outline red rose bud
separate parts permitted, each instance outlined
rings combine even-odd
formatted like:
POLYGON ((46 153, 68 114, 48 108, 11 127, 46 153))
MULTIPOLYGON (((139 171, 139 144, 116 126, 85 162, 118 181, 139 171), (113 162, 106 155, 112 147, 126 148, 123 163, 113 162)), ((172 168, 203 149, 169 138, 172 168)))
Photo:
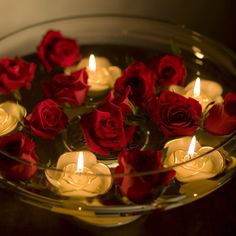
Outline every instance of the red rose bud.
POLYGON ((38 57, 48 72, 52 70, 52 68, 59 66, 63 68, 70 66, 72 66, 80 57, 79 51, 79 47, 77 43, 74 39, 64 37, 60 32, 56 31, 50 30, 44 36, 42 40, 37 48, 38 57))
POLYGON ((50 98, 56 102, 61 105, 68 104, 73 106, 73 105, 77 106, 82 104, 84 101, 88 91, 89 86, 87 84, 88 76, 85 68, 80 70, 75 72, 70 75, 60 74, 55 75, 51 81, 47 84, 44 87, 44 97, 46 98, 50 98))
POLYGON ((8 94, 13 91, 21 88, 25 88, 30 89, 31 87, 31 83, 34 77, 35 73, 36 65, 32 63, 28 63, 25 61, 19 58, 12 59, 8 58, 2 58, 4 59, 0 59, 0 94, 8 94))
POLYGON ((202 111, 201 105, 195 99, 189 98, 185 98, 185 97, 170 91, 166 91, 161 94, 159 98, 153 99, 149 104, 147 110, 148 113, 153 122, 158 125, 163 133, 167 137, 181 136, 185 135, 188 136, 194 134, 197 129, 199 128, 202 111))
POLYGON ((135 62, 127 67, 121 77, 117 79, 114 87, 116 92, 123 95, 128 86, 129 88, 130 86, 131 91, 129 95, 129 98, 131 102, 138 106, 144 106, 154 95, 155 97, 155 82, 152 77, 151 74, 150 70, 141 62, 135 62))
POLYGON ((55 137, 58 132, 66 127, 68 121, 67 117, 54 101, 50 99, 47 99, 37 104, 34 108, 33 112, 24 119, 24 123, 25 127, 29 129, 30 131, 36 135, 41 136, 41 137, 50 139, 55 137))
POLYGON ((153 195, 156 192, 157 188, 168 184, 175 175, 175 171, 173 170, 168 171, 155 174, 141 175, 142 172, 157 171, 163 169, 163 164, 161 163, 162 155, 162 151, 155 151, 151 150, 147 151, 141 151, 138 150, 134 151, 124 151, 120 153, 118 157, 119 165, 114 172, 117 174, 124 174, 124 177, 115 177, 115 183, 119 185, 122 193, 124 195, 134 202, 140 202, 147 199, 153 195), (138 174, 134 176, 131 174, 138 174))
POLYGON ((208 113, 208 115, 204 122, 204 126, 207 131, 213 135, 217 135, 217 136, 230 134, 236 130, 236 94, 232 93, 228 93, 225 97, 224 99, 224 103, 218 104, 214 104, 216 105, 212 106, 208 113))
POLYGON ((123 115, 132 113, 134 109, 134 105, 131 102, 128 97, 131 91, 129 86, 126 90, 125 88, 124 94, 115 96, 115 91, 113 90, 110 91, 106 98, 104 102, 110 102, 115 104, 119 106, 123 114, 123 115))
POLYGON ((37 168, 34 164, 38 163, 38 158, 34 150, 35 145, 25 134, 21 133, 17 133, 8 136, 0 137, 0 150, 8 154, 13 157, 19 158, 19 161, 12 159, 6 155, 0 152, 0 169, 1 173, 6 179, 11 180, 27 180, 31 178, 36 172, 37 168), (25 160, 27 163, 20 162, 25 160))
POLYGON ((124 117, 122 113, 123 109, 122 103, 115 104, 110 94, 107 98, 99 107, 95 109, 90 113, 83 115, 81 119, 81 128, 88 147, 91 150, 99 154, 104 155, 108 155, 112 152, 117 152, 123 150, 132 140, 135 130, 135 126, 126 125, 124 121, 124 117))
POLYGON ((156 83, 156 85, 161 86, 169 86, 174 84, 177 85, 183 85, 185 81, 187 73, 186 68, 183 62, 183 58, 179 56, 171 55, 166 55, 159 58, 156 58, 152 59, 148 66, 151 69, 153 78, 156 83))

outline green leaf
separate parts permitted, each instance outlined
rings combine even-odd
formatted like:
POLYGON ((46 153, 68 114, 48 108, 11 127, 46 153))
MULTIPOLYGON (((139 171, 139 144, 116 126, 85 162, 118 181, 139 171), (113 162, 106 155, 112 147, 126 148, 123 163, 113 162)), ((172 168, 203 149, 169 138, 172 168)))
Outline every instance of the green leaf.
POLYGON ((23 112, 22 108, 18 102, 17 100, 17 104, 16 102, 19 112, 19 113, 20 121, 25 115, 23 112))
POLYGON ((166 147, 162 149, 162 161, 164 164, 164 162, 167 157, 167 155, 168 147, 166 147))
POLYGON ((21 101, 22 99, 21 95, 19 90, 15 90, 12 92, 13 96, 17 99, 15 100, 21 101))
POLYGON ((18 131, 22 131, 24 128, 24 126, 23 125, 19 125, 18 127, 18 131))
POLYGON ((172 52, 174 55, 180 55, 181 54, 181 50, 180 49, 176 44, 173 37, 172 39, 171 37, 170 42, 170 44, 172 52))
POLYGON ((51 160, 50 160, 46 163, 46 167, 50 167, 52 164, 51 160))
POLYGON ((131 114, 131 115, 128 116, 128 121, 132 122, 130 123, 134 122, 138 122, 139 124, 139 122, 143 123, 147 123, 148 118, 144 116, 139 116, 131 114))
POLYGON ((208 117, 209 113, 209 111, 211 108, 215 103, 215 101, 213 101, 207 105, 202 113, 202 116, 200 120, 200 128, 203 129, 204 129, 204 122, 207 117, 208 117))
POLYGON ((138 106, 137 108, 133 103, 129 101, 129 104, 128 104, 131 110, 133 115, 136 115, 138 110, 138 106))
POLYGON ((125 64, 128 66, 134 62, 134 58, 132 56, 126 55, 125 58, 125 64))
MULTIPOLYGON (((71 105, 67 102, 66 102, 63 104, 65 108, 71 108, 71 105)), ((63 108, 63 106, 59 106, 61 107, 62 110, 63 108)))

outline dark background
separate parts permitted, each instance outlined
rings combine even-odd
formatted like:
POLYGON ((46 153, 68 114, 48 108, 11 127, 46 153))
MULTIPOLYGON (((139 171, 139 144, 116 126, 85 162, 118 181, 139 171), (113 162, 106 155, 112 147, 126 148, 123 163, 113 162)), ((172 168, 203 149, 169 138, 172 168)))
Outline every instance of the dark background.
MULTIPOLYGON (((0 236, 17 235, 46 235, 87 235, 121 236, 132 235, 136 236, 146 235, 169 236, 169 235, 192 236, 236 236, 236 178, 235 178, 213 193, 193 203, 171 210, 164 212, 154 212, 134 222, 124 226, 113 228, 99 228, 74 222, 71 218, 49 212, 26 204, 19 201, 14 194, 5 189, 0 189, 0 236)), ((116 0, 110 11, 103 8, 99 4, 97 9, 98 13, 129 13, 133 15, 149 16, 178 23, 199 32, 220 42, 236 52, 236 1, 231 0, 199 1, 171 1, 155 1, 156 5, 150 6, 148 1, 144 1, 140 7, 135 6, 134 1, 121 1, 119 5, 116 0)), ((14 30, 21 22, 23 27, 26 24, 24 20, 20 21, 23 18, 11 17, 8 19, 0 18, 0 23, 4 25, 11 23, 14 30), (10 22, 3 23, 7 20, 10 22)), ((93 7, 91 11, 82 8, 83 13, 96 13, 96 7, 93 7)), ((54 13, 58 15, 63 12, 67 12, 63 16, 69 15, 69 10, 68 12, 61 10, 54 13)), ((31 17, 35 22, 38 18, 31 15, 31 17)), ((34 16, 39 16, 41 12, 37 12, 34 16)), ((49 14, 43 18, 49 19, 49 14)), ((14 14, 10 10, 9 15, 14 14)), ((22 17, 24 13, 18 13, 22 17)), ((9 1, 4 1, 9 5, 9 1)), ((110 6, 114 1, 110 1, 110 6)), ((152 5, 155 2, 151 0, 152 5)), ((76 9, 71 7, 73 15, 73 9, 76 9)), ((51 13, 50 18, 53 18, 51 13)))

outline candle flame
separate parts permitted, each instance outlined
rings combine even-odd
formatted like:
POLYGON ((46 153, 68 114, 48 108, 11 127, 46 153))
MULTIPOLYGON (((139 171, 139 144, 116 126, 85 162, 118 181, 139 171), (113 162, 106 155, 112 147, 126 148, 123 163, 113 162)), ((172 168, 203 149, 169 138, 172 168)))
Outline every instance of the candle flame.
POLYGON ((76 173, 77 172, 83 172, 84 164, 84 159, 83 152, 79 152, 78 156, 77 167, 76 173))
POLYGON ((196 138, 197 137, 193 136, 190 143, 188 151, 188 153, 187 153, 190 157, 190 159, 193 155, 195 150, 196 138))
POLYGON ((200 79, 198 76, 195 82, 193 93, 194 93, 194 97, 196 98, 200 96, 200 79))
POLYGON ((95 72, 96 70, 96 60, 94 54, 91 54, 89 58, 89 66, 88 66, 90 71, 95 72))

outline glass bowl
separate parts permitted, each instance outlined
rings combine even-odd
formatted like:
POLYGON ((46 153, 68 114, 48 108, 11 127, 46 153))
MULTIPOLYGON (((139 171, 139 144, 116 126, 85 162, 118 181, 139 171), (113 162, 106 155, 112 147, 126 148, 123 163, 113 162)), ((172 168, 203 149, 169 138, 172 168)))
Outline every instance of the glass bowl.
MULTIPOLYGON (((2 169, 0 180, 4 187, 16 193, 21 201, 55 212, 68 215, 91 224, 102 226, 116 226, 128 223, 149 212, 155 210, 162 211, 178 207, 196 200, 214 191, 232 178, 235 173, 236 155, 236 137, 235 132, 224 136, 213 136, 203 131, 196 132, 196 137, 201 146, 211 146, 213 148, 197 155, 192 159, 188 159, 183 162, 173 162, 169 165, 164 165, 164 168, 124 174, 118 174, 113 172, 117 165, 117 152, 107 159, 97 155, 99 165, 97 174, 82 171, 75 174, 84 187, 94 180, 99 189, 99 194, 87 190, 69 194, 58 191, 63 183, 57 181, 59 176, 67 176, 64 184, 70 184, 71 170, 61 168, 63 164, 58 164, 58 160, 65 152, 69 152, 70 158, 74 160, 78 158, 77 151, 83 149, 84 141, 78 137, 80 116, 94 108, 98 101, 89 99, 86 104, 72 109, 64 108, 70 119, 68 129, 55 139, 47 140, 34 136, 30 137, 35 141, 39 162, 36 164, 5 153, 1 149, 1 154, 13 161, 38 168, 35 174, 29 181, 10 180, 2 169), (126 178, 143 178, 150 179, 154 176, 165 174, 174 169, 177 171, 195 164, 197 160, 214 158, 214 153, 222 158, 220 162, 215 164, 221 169, 217 175, 183 182, 175 178, 166 186, 161 185, 156 187, 151 196, 143 201, 133 201, 122 194, 117 183, 117 179, 126 178), (99 181, 103 181, 102 188, 99 181)), ((87 57, 90 53, 109 58, 112 64, 118 65, 123 71, 132 59, 139 60, 145 60, 153 56, 168 54, 173 54, 176 50, 181 51, 188 73, 186 82, 192 81, 199 76, 205 79, 217 82, 223 87, 223 94, 230 92, 236 92, 235 83, 236 71, 235 66, 236 58, 233 52, 216 42, 204 36, 186 29, 182 27, 156 20, 135 17, 117 16, 77 16, 42 22, 19 30, 0 39, 0 58, 20 56, 28 60, 35 59, 33 55, 42 37, 50 29, 59 31, 68 37, 75 39, 79 43, 82 56, 87 57)), ((177 137, 162 141, 160 145, 155 146, 159 137, 153 126, 145 126, 139 125, 134 147, 144 150, 168 148, 167 152, 171 150, 173 144, 181 150, 190 143, 190 137, 177 137)), ((22 104, 30 114, 35 104, 40 100, 41 93, 40 84, 36 82, 30 91, 22 91, 22 104)), ((1 96, 1 101, 16 99, 11 96, 1 96)), ((87 162, 94 158, 84 151, 88 155, 87 162)), ((179 155, 186 155, 173 152, 177 160, 179 155)), ((143 186, 138 182, 141 192, 143 186)), ((139 191, 133 193, 138 195, 139 191)))

